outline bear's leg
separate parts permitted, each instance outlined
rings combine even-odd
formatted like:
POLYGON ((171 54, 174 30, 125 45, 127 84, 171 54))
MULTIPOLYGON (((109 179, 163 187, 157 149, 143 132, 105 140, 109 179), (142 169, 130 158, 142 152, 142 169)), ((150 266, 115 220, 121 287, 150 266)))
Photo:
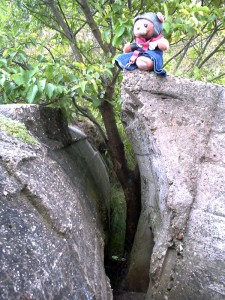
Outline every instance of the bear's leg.
POLYGON ((143 56, 139 56, 136 61, 136 64, 139 69, 147 71, 149 70, 153 70, 154 65, 153 61, 149 58, 143 56))

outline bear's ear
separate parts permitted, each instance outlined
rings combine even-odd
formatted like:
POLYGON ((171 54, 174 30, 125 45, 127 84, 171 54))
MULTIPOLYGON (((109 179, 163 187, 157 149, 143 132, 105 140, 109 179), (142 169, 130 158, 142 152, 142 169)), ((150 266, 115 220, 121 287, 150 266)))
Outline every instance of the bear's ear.
POLYGON ((157 12, 157 14, 156 14, 160 22, 163 23, 164 21, 164 17, 162 13, 161 12, 157 12))

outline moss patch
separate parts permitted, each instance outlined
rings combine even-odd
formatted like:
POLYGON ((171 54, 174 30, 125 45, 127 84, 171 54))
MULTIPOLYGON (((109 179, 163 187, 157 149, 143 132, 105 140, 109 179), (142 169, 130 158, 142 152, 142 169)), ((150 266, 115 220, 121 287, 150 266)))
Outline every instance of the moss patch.
POLYGON ((110 256, 114 258, 120 257, 123 256, 124 250, 125 237, 126 225, 126 204, 124 196, 124 194, 120 185, 118 184, 113 184, 111 187, 110 196, 111 194, 110 205, 110 243, 109 248, 110 256))
POLYGON ((0 116, 0 131, 3 131, 16 138, 28 143, 34 144, 38 144, 38 142, 29 132, 26 128, 24 124, 23 124, 18 121, 9 119, 3 116, 0 116))

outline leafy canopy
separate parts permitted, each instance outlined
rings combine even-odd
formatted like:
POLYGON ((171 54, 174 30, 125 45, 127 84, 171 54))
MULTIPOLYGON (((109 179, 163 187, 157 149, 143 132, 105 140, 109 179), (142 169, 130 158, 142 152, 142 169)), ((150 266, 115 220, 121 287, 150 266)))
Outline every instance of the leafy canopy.
MULTIPOLYGON (((145 11, 162 11, 166 18, 164 35, 170 41, 171 49, 165 55, 165 65, 169 73, 176 74, 202 80, 224 83, 225 6, 221 0, 209 1, 189 1, 181 2, 177 0, 157 1, 142 1, 142 7, 139 1, 82 1, 62 0, 58 1, 48 0, 31 1, 27 0, 2 0, 0 6, 1 23, 0 30, 0 103, 7 103, 24 101, 28 103, 46 103, 60 107, 69 115, 75 108, 72 100, 76 99, 76 109, 87 107, 92 110, 99 107, 103 101, 111 101, 112 99, 107 99, 105 91, 109 82, 120 83, 121 77, 117 75, 113 60, 120 53, 125 42, 131 40, 132 22, 134 16, 145 11)), ((119 84, 113 99, 115 108, 120 109, 119 84)))

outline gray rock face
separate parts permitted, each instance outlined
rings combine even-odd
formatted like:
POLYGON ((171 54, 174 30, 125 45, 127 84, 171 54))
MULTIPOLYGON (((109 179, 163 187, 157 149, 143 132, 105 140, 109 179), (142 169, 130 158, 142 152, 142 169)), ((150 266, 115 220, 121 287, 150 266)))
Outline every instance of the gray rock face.
POLYGON ((89 300, 96 299, 112 299, 112 292, 104 270, 104 245, 107 238, 107 206, 109 187, 109 179, 104 165, 99 154, 95 152, 82 134, 73 127, 69 133, 67 125, 60 111, 49 108, 41 108, 35 105, 6 105, 0 107, 0 114, 23 122, 30 130, 40 143, 35 145, 29 144, 14 138, 5 132, 0 130, 0 258, 0 298, 9 300, 22 299, 66 299, 76 300, 85 299, 89 300))
POLYGON ((140 169, 142 181, 142 212, 134 245, 128 278, 128 286, 131 282, 134 291, 146 292, 146 287, 140 283, 142 279, 147 280, 146 271, 150 271, 150 280, 146 299, 169 299, 173 300, 188 299, 202 300, 217 299, 225 299, 225 88, 221 86, 177 78, 170 76, 163 78, 151 73, 143 72, 137 71, 124 73, 122 96, 123 100, 123 121, 137 157, 140 169), (142 273, 137 271, 142 265, 142 273))

